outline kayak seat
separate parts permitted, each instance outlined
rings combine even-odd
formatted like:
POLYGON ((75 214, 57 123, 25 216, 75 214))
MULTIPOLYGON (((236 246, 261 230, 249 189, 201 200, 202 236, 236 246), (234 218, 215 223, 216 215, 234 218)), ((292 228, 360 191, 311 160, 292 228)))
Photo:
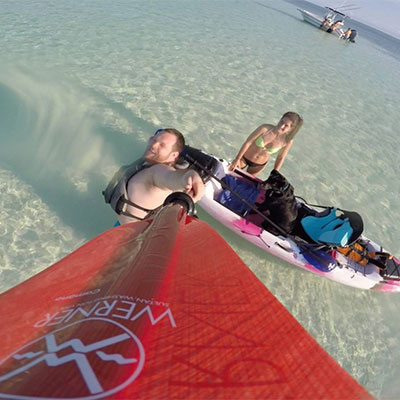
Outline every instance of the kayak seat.
POLYGON ((314 242, 334 246, 339 246, 343 247, 353 242, 361 235, 363 228, 362 219, 357 213, 349 212, 335 208, 328 208, 328 209, 316 214, 303 217, 300 222, 305 232, 314 242))
POLYGON ((204 183, 208 182, 211 178, 211 175, 219 175, 221 167, 220 162, 215 158, 207 154, 202 151, 192 147, 185 145, 184 149, 180 154, 177 162, 175 166, 178 169, 182 169, 191 168, 198 172, 204 183))

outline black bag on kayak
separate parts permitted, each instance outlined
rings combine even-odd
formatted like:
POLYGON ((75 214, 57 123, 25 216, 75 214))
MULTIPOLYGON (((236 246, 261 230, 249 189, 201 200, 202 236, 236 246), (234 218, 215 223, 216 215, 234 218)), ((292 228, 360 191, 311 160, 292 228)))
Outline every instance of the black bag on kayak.
MULTIPOLYGON (((283 175, 276 170, 272 170, 267 180, 263 182, 261 186, 265 191, 265 197, 263 201, 255 204, 258 210, 264 214, 268 219, 264 220, 261 225, 264 229, 275 235, 283 234, 267 220, 270 220, 281 228, 287 233, 291 233, 296 223, 297 215, 297 206, 293 187, 283 175)), ((255 214, 255 211, 250 211, 250 214, 255 214)))

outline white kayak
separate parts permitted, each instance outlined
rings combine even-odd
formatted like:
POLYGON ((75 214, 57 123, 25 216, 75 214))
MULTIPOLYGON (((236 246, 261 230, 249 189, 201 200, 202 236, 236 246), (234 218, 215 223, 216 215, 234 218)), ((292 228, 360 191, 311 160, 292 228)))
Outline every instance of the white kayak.
MULTIPOLYGON (((346 250, 346 246, 339 251, 335 246, 322 245, 311 240, 307 241, 302 238, 292 234, 284 234, 275 235, 266 230, 248 223, 246 216, 239 212, 235 212, 219 201, 223 191, 229 189, 225 182, 228 175, 238 180, 255 186, 263 182, 241 170, 229 171, 227 161, 193 148, 187 147, 182 157, 206 177, 205 194, 198 204, 203 210, 239 236, 269 253, 291 264, 337 282, 360 289, 370 289, 383 292, 400 292, 400 261, 386 252, 381 246, 361 234, 357 238, 357 243, 363 243, 369 254, 385 254, 384 260, 386 264, 382 267, 382 263, 374 263, 372 258, 359 263, 355 261, 355 257, 347 257, 342 250, 346 250)), ((315 212, 317 208, 307 205, 304 200, 296 197, 297 207, 315 212)), ((348 253, 353 249, 349 246, 348 253)), ((234 190, 233 194, 237 195, 234 190)))

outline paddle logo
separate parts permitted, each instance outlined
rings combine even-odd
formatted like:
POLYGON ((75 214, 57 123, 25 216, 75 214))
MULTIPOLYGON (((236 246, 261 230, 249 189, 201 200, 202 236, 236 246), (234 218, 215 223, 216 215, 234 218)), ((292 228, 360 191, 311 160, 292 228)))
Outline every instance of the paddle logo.
POLYGON ((120 391, 132 383, 139 375, 143 368, 145 360, 145 352, 142 344, 135 334, 119 323, 105 318, 90 318, 75 322, 33 340, 15 351, 6 358, 0 361, 0 398, 13 399, 54 399, 67 397, 71 399, 98 399, 112 395, 120 391))

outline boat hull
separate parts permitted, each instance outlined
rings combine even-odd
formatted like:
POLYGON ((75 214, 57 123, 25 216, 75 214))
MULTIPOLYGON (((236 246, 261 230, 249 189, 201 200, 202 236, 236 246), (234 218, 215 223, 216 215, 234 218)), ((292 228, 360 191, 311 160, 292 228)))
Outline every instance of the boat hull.
MULTIPOLYGON (((310 12, 306 10, 298 9, 302 16, 304 21, 309 23, 314 26, 325 31, 328 30, 325 28, 321 28, 321 25, 324 19, 320 16, 316 14, 310 12)), ((343 33, 343 29, 338 29, 332 32, 335 36, 342 37, 343 33)))

